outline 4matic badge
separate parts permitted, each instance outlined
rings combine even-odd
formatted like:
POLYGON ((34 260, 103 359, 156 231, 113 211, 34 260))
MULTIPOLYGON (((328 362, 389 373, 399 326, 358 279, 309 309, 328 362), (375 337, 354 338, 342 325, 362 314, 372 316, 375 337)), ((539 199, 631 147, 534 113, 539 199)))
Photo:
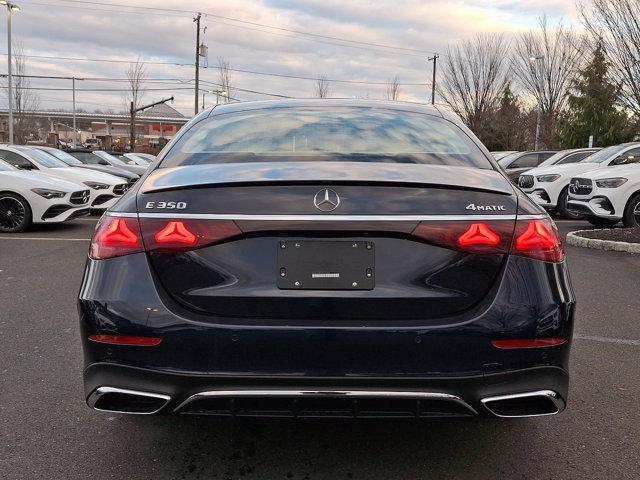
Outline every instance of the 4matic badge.
POLYGON ((503 205, 477 205, 473 203, 471 203, 465 207, 466 210, 481 211, 505 211, 506 207, 503 205))

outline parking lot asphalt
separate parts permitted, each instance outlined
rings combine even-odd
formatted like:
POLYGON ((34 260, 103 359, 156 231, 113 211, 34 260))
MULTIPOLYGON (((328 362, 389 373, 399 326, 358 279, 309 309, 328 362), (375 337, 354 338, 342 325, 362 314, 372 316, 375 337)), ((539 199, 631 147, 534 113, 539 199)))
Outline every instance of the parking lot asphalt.
MULTIPOLYGON (((0 234, 0 479, 107 479, 419 479, 640 479, 640 255, 565 247, 578 304, 571 365, 572 377, 568 410, 558 416, 515 420, 484 419, 403 421, 373 420, 287 420, 125 416, 91 411, 84 403, 81 381, 82 360, 75 300, 81 279, 88 243, 96 217, 13 235, 0 234)), ((560 221, 561 232, 585 228, 584 222, 560 221)))

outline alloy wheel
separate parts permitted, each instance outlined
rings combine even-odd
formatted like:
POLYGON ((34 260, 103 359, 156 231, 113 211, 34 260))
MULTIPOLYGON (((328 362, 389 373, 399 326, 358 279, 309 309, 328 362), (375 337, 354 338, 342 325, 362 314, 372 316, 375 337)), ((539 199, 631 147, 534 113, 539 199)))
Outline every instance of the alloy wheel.
POLYGON ((18 199, 11 197, 0 197, 0 230, 7 231, 11 231, 18 230, 25 220, 26 216, 26 210, 24 205, 18 199))
POLYGON ((634 207, 633 214, 635 221, 637 225, 640 225, 640 201, 636 203, 636 204, 634 207))

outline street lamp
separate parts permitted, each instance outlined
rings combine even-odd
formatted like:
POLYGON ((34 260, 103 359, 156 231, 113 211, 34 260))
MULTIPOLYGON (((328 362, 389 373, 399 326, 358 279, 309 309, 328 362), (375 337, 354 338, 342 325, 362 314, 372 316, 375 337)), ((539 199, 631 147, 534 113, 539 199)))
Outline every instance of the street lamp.
POLYGON ((6 0, 0 0, 0 5, 6 6, 7 10, 7 29, 8 39, 7 46, 8 56, 7 54, 8 62, 8 127, 9 133, 8 143, 13 144, 13 110, 12 87, 12 54, 11 29, 12 11, 20 11, 20 7, 18 5, 11 3, 6 0))
MULTIPOLYGON (((541 120, 542 102, 542 91, 539 92, 538 107, 535 139, 534 150, 538 150, 539 143, 540 129, 541 120)), ((536 56, 530 56, 529 59, 530 63, 536 64, 539 70, 538 71, 541 77, 541 64, 544 59, 544 55, 538 55, 536 56)), ((538 79, 541 81, 542 79, 538 79)))
POLYGON ((221 96, 225 97, 228 93, 224 90, 206 90, 208 91, 203 91, 202 98, 202 109, 205 109, 205 96, 207 93, 212 94, 216 93, 216 107, 219 103, 219 97, 221 96))

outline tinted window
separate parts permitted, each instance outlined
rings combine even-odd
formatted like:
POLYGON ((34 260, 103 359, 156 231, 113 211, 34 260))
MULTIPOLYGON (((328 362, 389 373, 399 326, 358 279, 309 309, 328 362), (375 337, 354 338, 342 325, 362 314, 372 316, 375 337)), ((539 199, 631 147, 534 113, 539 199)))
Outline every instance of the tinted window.
POLYGON ((450 122, 435 116, 411 112, 377 108, 280 108, 276 109, 256 110, 211 116, 194 125, 178 141, 163 160, 162 167, 199 164, 277 161, 350 161, 400 163, 417 163, 466 166, 492 169, 490 162, 462 130, 450 122))
POLYGON ((629 147, 626 145, 615 145, 603 149, 597 152, 583 160, 583 162, 588 163, 601 163, 607 161, 611 156, 629 147))
POLYGON ((626 164, 636 163, 640 163, 640 148, 634 148, 623 153, 617 158, 614 160, 613 164, 617 165, 626 164))
POLYGON ((17 168, 36 169, 38 168, 35 165, 23 156, 11 151, 5 150, 0 150, 0 158, 6 161, 11 165, 17 168))
POLYGON ((558 162, 556 163, 559 164, 564 164, 575 163, 580 161, 592 154, 595 152, 591 151, 587 151, 585 152, 579 152, 573 153, 568 155, 558 162))
POLYGON ((126 166, 126 163, 122 161, 114 156, 103 151, 95 151, 95 154, 107 161, 109 164, 113 165, 122 166, 126 166))
POLYGON ((104 160, 90 152, 70 152, 71 155, 79 160, 83 163, 88 164, 93 164, 108 165, 108 163, 104 160))
POLYGON ((537 153, 529 153, 523 155, 515 160, 507 167, 508 169, 519 168, 531 168, 537 166, 539 162, 537 153))

